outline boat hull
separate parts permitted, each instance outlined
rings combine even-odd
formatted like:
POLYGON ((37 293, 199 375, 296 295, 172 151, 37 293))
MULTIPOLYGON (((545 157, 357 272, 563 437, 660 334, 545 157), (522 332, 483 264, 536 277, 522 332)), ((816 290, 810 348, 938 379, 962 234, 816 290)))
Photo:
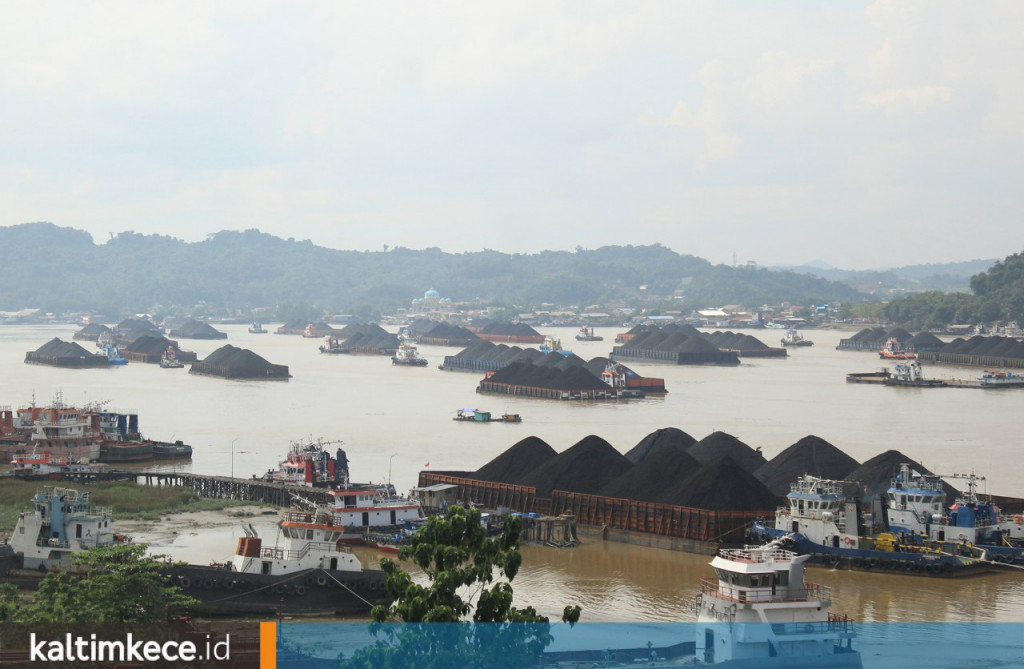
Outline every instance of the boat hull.
POLYGON ((836 547, 817 544, 800 533, 789 533, 757 523, 751 527, 751 537, 765 542, 782 538, 788 548, 800 554, 811 555, 810 563, 836 568, 847 568, 860 571, 869 571, 943 577, 959 577, 985 573, 996 567, 991 562, 971 557, 962 557, 946 552, 899 552, 849 547, 836 547))
POLYGON ((197 598, 200 603, 189 608, 189 612, 209 616, 267 615, 314 616, 367 615, 374 605, 389 605, 392 600, 385 588, 385 573, 378 570, 344 571, 317 569, 305 569, 290 574, 270 575, 235 572, 221 567, 193 565, 177 565, 167 568, 164 572, 172 582, 180 586, 184 594, 197 598))

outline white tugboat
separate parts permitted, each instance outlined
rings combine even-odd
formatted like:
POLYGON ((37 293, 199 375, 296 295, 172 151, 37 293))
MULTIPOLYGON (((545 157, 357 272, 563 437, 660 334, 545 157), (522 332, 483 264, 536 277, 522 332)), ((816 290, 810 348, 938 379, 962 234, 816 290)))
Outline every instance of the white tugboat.
POLYGON ((21 513, 9 542, 15 553, 20 555, 23 568, 41 572, 52 571, 68 571, 74 569, 71 556, 89 549, 129 542, 132 538, 114 532, 112 528, 112 511, 108 508, 94 508, 89 505, 89 492, 57 487, 46 487, 32 496, 33 510, 21 513))
POLYGON ((335 515, 324 506, 307 512, 295 511, 286 513, 279 523, 278 539, 274 545, 265 545, 252 526, 243 526, 244 536, 239 538, 237 548, 230 561, 221 565, 173 565, 164 571, 186 593, 201 601, 189 610, 204 615, 252 615, 267 614, 308 616, 366 614, 376 604, 390 605, 392 599, 385 588, 384 571, 364 568, 360 561, 341 540, 344 529, 335 515))
POLYGON ((427 359, 422 356, 415 345, 406 341, 402 341, 396 351, 392 356, 392 365, 399 365, 419 367, 424 367, 428 365, 427 359))
POLYGON ((851 619, 830 613, 831 588, 804 581, 805 563, 809 557, 783 549, 774 542, 764 546, 723 550, 711 561, 717 579, 702 579, 701 590, 694 603, 697 614, 696 637, 696 660, 698 664, 755 669, 782 668, 828 668, 859 669, 863 666, 860 654, 851 647, 855 633, 851 619))

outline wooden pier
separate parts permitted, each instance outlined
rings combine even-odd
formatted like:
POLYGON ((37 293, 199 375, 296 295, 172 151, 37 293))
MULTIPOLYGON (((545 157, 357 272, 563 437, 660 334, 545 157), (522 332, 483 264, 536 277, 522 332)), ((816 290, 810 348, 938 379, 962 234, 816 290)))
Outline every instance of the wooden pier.
POLYGON ((188 473, 145 473, 136 474, 136 484, 161 487, 184 487, 192 490, 201 497, 249 501, 283 507, 292 506, 296 496, 320 504, 328 504, 330 496, 326 489, 305 487, 298 490, 294 485, 267 482, 260 479, 243 479, 219 476, 212 476, 188 473))

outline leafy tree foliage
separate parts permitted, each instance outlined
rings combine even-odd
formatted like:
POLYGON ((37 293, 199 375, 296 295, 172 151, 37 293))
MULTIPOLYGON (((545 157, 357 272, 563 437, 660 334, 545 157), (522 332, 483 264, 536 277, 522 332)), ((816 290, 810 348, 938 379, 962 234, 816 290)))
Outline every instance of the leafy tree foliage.
POLYGON ((1024 254, 1014 254, 994 264, 990 270, 973 276, 970 282, 973 294, 930 291, 892 301, 883 308, 882 313, 887 320, 909 327, 920 328, 937 328, 956 323, 990 323, 998 320, 1024 322, 1024 254))
MULTIPOLYGON (((429 586, 418 585, 396 562, 386 558, 380 562, 386 574, 386 587, 396 602, 389 607, 376 606, 371 614, 378 623, 390 618, 409 623, 434 622, 454 622, 466 619, 472 611, 474 622, 548 622, 547 618, 539 615, 533 607, 518 609, 512 605, 512 589, 509 583, 515 578, 522 561, 519 545, 522 520, 516 516, 506 517, 500 536, 488 537, 478 510, 453 505, 444 516, 434 516, 399 552, 399 559, 410 559, 425 572, 430 582, 429 586), (471 602, 472 594, 466 590, 476 587, 479 594, 475 612, 471 602), (496 572, 507 579, 488 588, 496 572)), ((574 622, 579 619, 580 608, 567 606, 563 615, 564 622, 574 622)))
POLYGON ((64 572, 47 574, 39 586, 34 603, 14 610, 14 621, 34 623, 150 623, 166 620, 168 609, 196 604, 195 598, 183 595, 178 585, 169 585, 161 573, 159 563, 145 556, 146 544, 130 544, 96 548, 75 555, 73 561, 87 570, 86 576, 78 576, 64 572))
MULTIPOLYGON (((435 516, 399 552, 399 558, 411 560, 425 572, 430 582, 428 586, 419 585, 394 561, 385 558, 381 563, 386 575, 386 586, 396 600, 390 607, 376 606, 371 613, 377 624, 371 628, 379 640, 373 645, 356 652, 343 666, 355 669, 406 668, 424 669, 471 666, 515 669, 536 664, 541 652, 552 640, 547 618, 539 615, 533 607, 518 608, 513 605, 513 593, 510 583, 518 572, 522 559, 518 549, 522 519, 513 516, 506 519, 500 536, 488 537, 478 510, 452 506, 444 516, 435 516), (379 624, 388 618, 406 623, 402 625, 379 624), (506 579, 491 586, 496 573, 506 579)), ((565 606, 562 622, 576 623, 580 615, 580 606, 565 606)))

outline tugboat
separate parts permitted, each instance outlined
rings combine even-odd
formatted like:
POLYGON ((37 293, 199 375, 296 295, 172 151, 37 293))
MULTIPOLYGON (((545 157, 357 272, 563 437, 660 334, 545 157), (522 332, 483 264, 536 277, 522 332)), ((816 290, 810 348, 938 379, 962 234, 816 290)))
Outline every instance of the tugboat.
POLYGON ((162 356, 159 364, 161 368, 184 368, 184 363, 177 359, 173 345, 168 347, 162 356))
POLYGON ((879 358, 888 359, 909 360, 916 359, 916 354, 904 350, 897 338, 889 338, 886 342, 882 349, 879 350, 879 358))
POLYGON ((781 345, 786 346, 801 347, 812 346, 813 342, 804 338, 796 329, 788 329, 786 333, 781 340, 781 345))
POLYGON ((320 353, 334 354, 349 354, 351 349, 344 345, 343 341, 337 337, 332 335, 324 338, 324 343, 319 348, 320 353))
POLYGON ((400 365, 420 367, 424 367, 428 365, 428 361, 418 351, 417 347, 413 344, 403 341, 399 346, 397 350, 392 356, 391 360, 393 365, 400 365))
POLYGON ((248 333, 259 334, 263 334, 268 331, 264 328, 263 328, 260 322, 253 322, 248 328, 248 333))
POLYGON ((132 542, 131 537, 116 533, 111 529, 112 511, 108 508, 91 508, 89 501, 89 492, 57 487, 46 487, 32 496, 33 512, 21 512, 9 542, 15 553, 21 556, 22 568, 43 573, 53 570, 66 571, 73 570, 72 556, 88 549, 132 542))
POLYGON ((702 580, 701 591, 692 604, 697 614, 696 633, 696 661, 702 665, 770 669, 812 668, 859 669, 863 666, 860 653, 853 649, 852 642, 856 635, 852 620, 829 612, 831 602, 831 588, 806 582, 804 578, 805 564, 810 557, 781 548, 776 542, 764 546, 722 550, 710 563, 718 578, 702 580))
POLYGON ((594 330, 592 327, 582 326, 574 338, 578 341, 603 341, 603 337, 594 334, 594 330))
POLYGON ((268 482, 314 487, 332 487, 347 483, 349 474, 347 457, 344 450, 340 448, 342 441, 327 441, 320 439, 316 441, 297 441, 290 444, 286 459, 280 462, 276 470, 268 470, 263 479, 268 482), (327 450, 329 446, 339 446, 333 458, 327 450))
POLYGON ((925 488, 919 479, 912 484, 908 466, 894 478, 882 506, 845 495, 844 482, 803 476, 793 483, 785 505, 777 510, 774 525, 759 521, 751 526, 750 535, 763 541, 780 540, 782 546, 811 557, 811 562, 836 567, 847 566, 853 569, 927 575, 960 576, 985 572, 1005 562, 1024 565, 1024 550, 1007 545, 998 545, 1004 535, 1024 537, 1024 524, 1000 523, 992 507, 984 507, 976 497, 968 497, 960 514, 943 516, 945 493, 937 481, 925 488), (908 504, 917 524, 908 525, 905 515, 908 504), (863 510, 888 506, 882 516, 863 510))
POLYGON ((243 526, 244 536, 239 538, 237 548, 230 561, 222 565, 178 565, 169 567, 163 572, 187 594, 200 599, 200 604, 189 608, 189 612, 204 615, 299 615, 306 616, 367 614, 374 605, 389 605, 392 599, 385 589, 384 571, 364 569, 358 558, 340 542, 344 529, 335 515, 322 507, 310 512, 287 512, 279 523, 281 537, 276 546, 265 546, 252 525, 243 526))

